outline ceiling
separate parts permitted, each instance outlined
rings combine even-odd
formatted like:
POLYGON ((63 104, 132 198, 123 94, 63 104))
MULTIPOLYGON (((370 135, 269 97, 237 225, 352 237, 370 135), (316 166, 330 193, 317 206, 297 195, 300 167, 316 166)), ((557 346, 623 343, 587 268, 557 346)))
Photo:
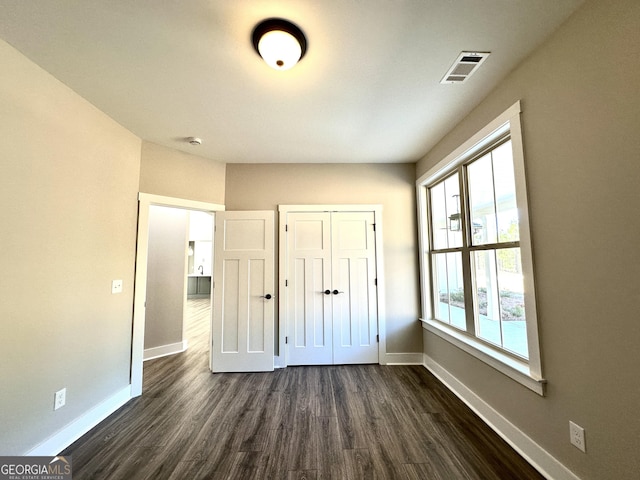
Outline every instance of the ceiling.
POLYGON ((581 4, 580 0, 109 0, 0 0, 0 37, 135 134, 145 140, 226 163, 349 162, 413 162, 419 159, 581 4), (269 68, 253 50, 250 33, 257 23, 268 17, 283 17, 299 25, 308 37, 307 54, 294 69, 282 72, 269 68), (442 78, 461 51, 492 52, 474 74, 463 84, 439 84, 442 78), (191 135, 202 138, 203 144, 194 148, 184 140, 191 135))

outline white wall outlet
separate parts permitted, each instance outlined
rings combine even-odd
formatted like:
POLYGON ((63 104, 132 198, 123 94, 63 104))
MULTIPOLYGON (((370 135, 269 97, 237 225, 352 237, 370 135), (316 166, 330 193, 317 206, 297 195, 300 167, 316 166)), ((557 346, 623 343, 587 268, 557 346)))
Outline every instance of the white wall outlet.
POLYGON ((585 432, 583 428, 571 421, 570 422, 570 443, 580 450, 586 453, 585 432))
POLYGON ((65 405, 66 401, 66 388, 63 388, 55 393, 54 398, 54 410, 56 410, 60 408, 65 405))
POLYGON ((111 293, 114 294, 122 293, 123 289, 123 281, 121 280, 113 280, 112 283, 112 289, 111 293))

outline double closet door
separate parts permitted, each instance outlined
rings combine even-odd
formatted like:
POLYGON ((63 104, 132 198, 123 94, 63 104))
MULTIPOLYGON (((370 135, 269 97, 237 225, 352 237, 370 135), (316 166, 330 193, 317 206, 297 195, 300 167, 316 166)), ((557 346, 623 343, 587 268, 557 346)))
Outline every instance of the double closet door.
POLYGON ((286 360, 288 365, 300 365, 378 363, 378 332, 375 224, 375 213, 367 211, 307 212, 286 212, 286 265, 285 310, 286 360))

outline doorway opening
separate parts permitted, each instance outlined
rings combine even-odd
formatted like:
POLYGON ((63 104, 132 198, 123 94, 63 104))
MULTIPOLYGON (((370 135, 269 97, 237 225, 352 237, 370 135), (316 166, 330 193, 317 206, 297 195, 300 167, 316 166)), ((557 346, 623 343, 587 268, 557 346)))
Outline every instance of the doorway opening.
POLYGON ((210 347, 211 311, 211 277, 213 266, 213 213, 224 210, 223 205, 139 193, 139 207, 132 345, 131 384, 131 396, 137 396, 142 393, 144 360, 181 352, 188 348, 190 335, 198 345, 204 336, 207 340, 205 344, 196 347, 208 352, 210 347), (188 229, 190 215, 198 219, 199 228, 188 229), (202 222, 204 214, 211 218, 210 223, 202 222))
MULTIPOLYGON (((202 336, 194 336, 194 321, 198 324, 195 332, 210 327, 204 318, 210 309, 213 236, 213 218, 211 213, 180 208, 151 205, 149 213, 149 238, 147 248, 147 280, 146 313, 144 340, 144 361, 150 360, 183 352, 202 336), (206 325, 199 325, 204 321, 206 325)), ((205 348, 208 342, 204 339, 205 348)))

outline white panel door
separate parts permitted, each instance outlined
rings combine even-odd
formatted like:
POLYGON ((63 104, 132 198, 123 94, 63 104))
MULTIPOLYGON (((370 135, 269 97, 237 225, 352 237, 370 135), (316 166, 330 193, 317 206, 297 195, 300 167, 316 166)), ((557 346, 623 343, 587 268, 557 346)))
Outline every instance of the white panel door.
POLYGON ((376 286, 375 218, 373 212, 332 212, 332 262, 333 352, 335 364, 364 363, 378 363, 378 349, 377 336, 378 332, 376 286))
POLYGON ((287 264, 286 309, 287 365, 345 364, 350 363, 378 363, 378 332, 375 239, 374 227, 375 217, 374 212, 288 212, 287 217, 287 264))
POLYGON ((218 372, 274 371, 274 215, 272 211, 226 211, 216 213, 214 265, 214 284, 211 371, 218 372))
POLYGON ((288 273, 287 300, 288 328, 288 365, 333 364, 332 339, 331 293, 329 289, 331 284, 331 215, 327 212, 312 213, 289 213, 287 218, 288 230, 288 273))

